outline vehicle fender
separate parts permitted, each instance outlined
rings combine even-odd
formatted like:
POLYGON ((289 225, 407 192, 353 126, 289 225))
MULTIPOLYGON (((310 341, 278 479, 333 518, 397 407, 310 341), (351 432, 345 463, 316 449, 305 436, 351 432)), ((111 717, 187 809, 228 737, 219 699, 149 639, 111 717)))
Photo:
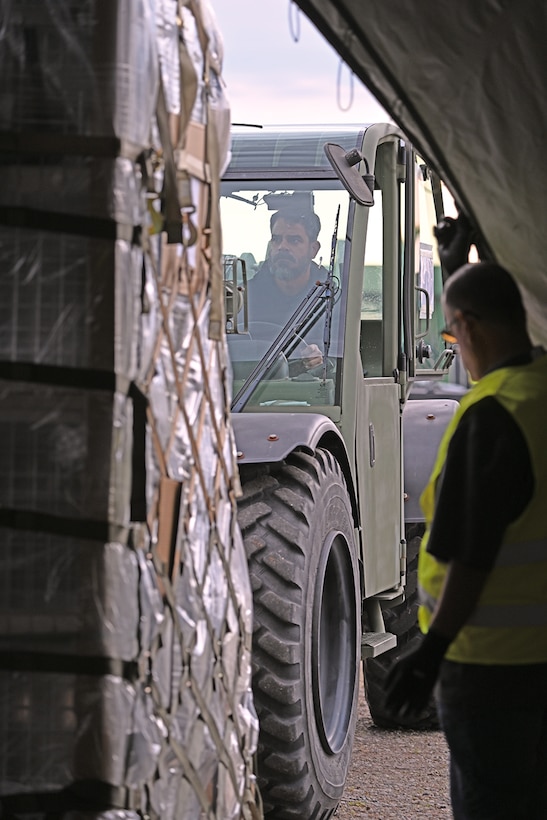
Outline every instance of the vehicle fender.
POLYGON ((419 400, 415 399, 406 403, 403 414, 404 499, 404 518, 407 523, 424 522, 424 517, 419 502, 420 496, 427 483, 434 464, 441 439, 448 424, 459 406, 457 400, 445 399, 433 399, 419 400))
POLYGON ((283 461, 293 450, 300 449, 313 454, 317 448, 321 447, 331 452, 340 464, 350 493, 353 514, 356 526, 358 526, 358 507, 354 481, 346 446, 339 430, 331 419, 321 414, 313 413, 245 413, 232 414, 231 420, 236 442, 238 465, 258 463, 277 463, 283 461))

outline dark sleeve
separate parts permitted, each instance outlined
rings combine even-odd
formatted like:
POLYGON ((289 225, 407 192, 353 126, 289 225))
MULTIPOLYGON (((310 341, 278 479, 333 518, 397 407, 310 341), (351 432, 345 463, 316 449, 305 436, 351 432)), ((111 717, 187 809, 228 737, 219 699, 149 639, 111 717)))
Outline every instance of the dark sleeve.
POLYGON ((444 469, 438 481, 435 513, 428 544, 428 551, 444 563, 454 559, 466 565, 480 569, 490 569, 495 560, 507 526, 520 515, 530 500, 533 491, 534 481, 529 451, 522 432, 512 416, 494 397, 488 397, 473 405, 465 412, 450 442, 444 469))

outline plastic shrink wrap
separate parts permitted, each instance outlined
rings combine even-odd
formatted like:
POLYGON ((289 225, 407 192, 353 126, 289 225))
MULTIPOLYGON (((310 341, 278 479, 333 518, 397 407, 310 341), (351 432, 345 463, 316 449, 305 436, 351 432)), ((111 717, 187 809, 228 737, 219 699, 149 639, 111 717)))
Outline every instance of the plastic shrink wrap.
POLYGON ((251 762, 258 736, 250 685, 251 597, 243 548, 235 520, 236 469, 225 382, 226 352, 224 338, 210 338, 211 313, 218 314, 212 268, 203 252, 206 223, 218 166, 227 160, 227 105, 221 80, 221 39, 210 7, 197 1, 185 4, 167 0, 0 0, 0 137, 3 184, 0 188, 0 661, 0 804, 5 815, 185 818, 259 817, 251 762), (167 243, 161 228, 168 192, 165 165, 172 152, 191 232, 167 243), (199 175, 188 161, 186 130, 193 122, 215 139, 216 164, 201 156, 209 172, 199 175), (162 114, 171 125, 172 144, 167 146, 162 114))

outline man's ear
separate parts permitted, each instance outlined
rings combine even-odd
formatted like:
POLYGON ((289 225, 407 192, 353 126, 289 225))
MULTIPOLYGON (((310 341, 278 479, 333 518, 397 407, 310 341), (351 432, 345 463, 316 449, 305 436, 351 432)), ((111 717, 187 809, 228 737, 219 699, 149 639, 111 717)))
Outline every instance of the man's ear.
POLYGON ((461 311, 461 310, 457 312, 460 314, 459 321, 463 325, 465 329, 468 334, 475 332, 477 325, 476 317, 471 313, 467 311, 461 311))
POLYGON ((312 256, 312 260, 316 256, 319 251, 320 247, 321 247, 319 241, 315 240, 317 241, 312 242, 311 244, 312 256))
POLYGON ((482 337, 482 328, 481 324, 473 314, 463 311, 462 310, 459 324, 460 326, 460 335, 464 337, 468 346, 476 347, 477 345, 482 346, 483 342, 482 337))

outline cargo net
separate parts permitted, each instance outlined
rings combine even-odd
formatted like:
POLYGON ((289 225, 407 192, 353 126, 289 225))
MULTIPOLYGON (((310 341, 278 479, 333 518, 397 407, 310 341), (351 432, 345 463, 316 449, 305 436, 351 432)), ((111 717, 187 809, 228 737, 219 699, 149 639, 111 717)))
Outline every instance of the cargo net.
POLYGON ((204 2, 128 2, 0 0, 4 39, 0 52, 0 126, 8 148, 4 168, 9 185, 0 190, 0 311, 0 426, 4 443, 0 455, 0 815, 19 818, 78 817, 226 820, 263 816, 252 766, 259 730, 251 692, 252 599, 244 550, 236 519, 237 472, 226 375, 228 363, 223 321, 218 182, 226 154, 229 111, 223 102, 214 27, 204 2), (103 139, 113 131, 124 139, 103 139))
POLYGON ((163 603, 150 622, 159 625, 148 652, 152 664, 164 662, 165 647, 173 647, 171 679, 178 683, 167 699, 153 672, 149 679, 154 712, 167 728, 165 753, 171 758, 171 772, 178 768, 174 798, 184 817, 259 817, 252 767, 252 753, 256 747, 257 723, 250 690, 251 600, 244 552, 236 518, 235 496, 237 489, 233 439, 228 417, 229 397, 226 392, 226 341, 210 339, 211 315, 210 289, 202 285, 210 273, 208 239, 197 226, 203 265, 191 266, 187 247, 178 248, 175 256, 165 244, 160 254, 149 254, 161 320, 148 369, 141 387, 147 398, 147 466, 148 528, 153 546, 144 558, 151 562, 163 603), (161 269, 157 262, 162 253, 168 260, 161 269))

